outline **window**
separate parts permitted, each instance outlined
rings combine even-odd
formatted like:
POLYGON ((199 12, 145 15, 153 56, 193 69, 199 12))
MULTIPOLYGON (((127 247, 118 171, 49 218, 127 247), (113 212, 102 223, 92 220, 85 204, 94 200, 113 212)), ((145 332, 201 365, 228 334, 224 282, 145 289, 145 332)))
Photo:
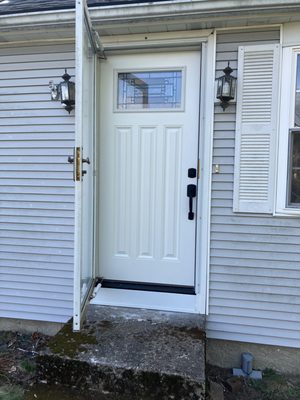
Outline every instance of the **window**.
POLYGON ((277 213, 291 214, 300 214, 300 48, 294 48, 288 47, 283 49, 283 61, 281 83, 280 125, 279 134, 278 159, 277 205, 276 210, 277 213))
POLYGON ((287 206, 292 207, 300 207, 300 131, 294 129, 300 128, 300 54, 297 54, 296 59, 296 73, 295 86, 294 107, 293 106, 294 112, 293 125, 290 130, 289 150, 288 157, 288 181, 287 202, 287 206))
POLYGON ((166 70, 162 71, 118 72, 117 97, 117 110, 129 111, 146 110, 173 109, 177 110, 182 108, 182 70, 166 70))
POLYGON ((296 75, 295 95, 295 118, 294 120, 295 126, 300 127, 300 54, 297 54, 297 58, 296 75))
POLYGON ((294 206, 300 207, 300 132, 291 131, 290 147, 289 156, 289 177, 288 182, 289 180, 288 193, 288 206, 294 206))

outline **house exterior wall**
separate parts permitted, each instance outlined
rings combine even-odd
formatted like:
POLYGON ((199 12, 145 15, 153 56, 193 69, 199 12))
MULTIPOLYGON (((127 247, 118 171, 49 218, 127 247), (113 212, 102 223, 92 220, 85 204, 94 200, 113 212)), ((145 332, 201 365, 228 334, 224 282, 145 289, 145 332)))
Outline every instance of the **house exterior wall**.
MULTIPOLYGON (((236 107, 232 104, 224 113, 219 105, 215 106, 213 164, 220 164, 220 173, 212 176, 211 244, 209 311, 207 326, 207 334, 209 338, 224 339, 283 346, 300 347, 300 270, 299 266, 300 258, 299 246, 300 242, 300 219, 296 217, 287 218, 250 214, 237 214, 232 212, 233 200, 235 129, 236 107)), ((218 77, 229 60, 232 68, 237 69, 238 46, 245 45, 271 43, 279 43, 280 31, 276 28, 220 32, 217 36, 216 73, 218 77)))
POLYGON ((65 67, 74 77, 74 45, 49 44, 42 46, 1 47, 0 57, 0 220, 0 317, 59 322, 65 322, 72 314, 73 284, 74 195, 71 166, 66 163, 67 158, 72 152, 74 136, 74 116, 67 113, 58 102, 51 102, 48 84, 50 79, 59 83, 65 67))
MULTIPOLYGON (((59 83, 65 66, 74 77, 74 46, 65 44, 46 45, 1 48, 0 63, 0 153, 0 317, 59 322, 65 322, 72 314, 73 279, 74 191, 72 176, 72 167, 65 162, 72 151, 74 136, 74 115, 68 115, 58 102, 51 102, 48 86, 49 79, 59 83)), ((231 105, 225 112, 215 105, 213 164, 220 164, 220 173, 212 175, 211 247, 209 313, 207 320, 207 336, 211 338, 296 347, 300 348, 300 271, 299 267, 300 219, 248 214, 236 214, 232 212, 235 133, 235 105, 231 105)), ((220 76, 229 59, 233 68, 237 68, 237 53, 239 45, 279 43, 280 37, 279 28, 224 31, 217 35, 216 75, 220 76)))

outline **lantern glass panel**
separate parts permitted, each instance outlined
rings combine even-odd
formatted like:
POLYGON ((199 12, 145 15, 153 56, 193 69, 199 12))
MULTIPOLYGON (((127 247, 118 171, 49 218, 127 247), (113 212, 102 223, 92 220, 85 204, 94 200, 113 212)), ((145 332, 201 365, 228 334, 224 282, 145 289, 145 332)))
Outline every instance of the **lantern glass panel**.
POLYGON ((75 83, 73 82, 69 82, 69 101, 71 105, 75 104, 75 83))
POLYGON ((222 95, 224 97, 230 97, 231 92, 231 88, 230 79, 226 79, 225 77, 223 86, 222 95))
POLYGON ((236 79, 234 78, 232 78, 231 83, 231 91, 230 95, 231 99, 234 99, 235 98, 236 86, 236 79))
POLYGON ((67 82, 63 82, 59 85, 61 86, 61 100, 62 102, 69 101, 70 97, 69 94, 69 83, 67 82))
POLYGON ((222 95, 223 79, 223 77, 220 77, 217 81, 217 98, 221 97, 222 95))

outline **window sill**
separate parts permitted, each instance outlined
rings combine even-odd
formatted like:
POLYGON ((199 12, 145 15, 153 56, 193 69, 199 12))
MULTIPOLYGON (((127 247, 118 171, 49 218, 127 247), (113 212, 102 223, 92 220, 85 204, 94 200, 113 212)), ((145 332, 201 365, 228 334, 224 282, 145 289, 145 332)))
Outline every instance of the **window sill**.
POLYGON ((274 217, 300 217, 300 208, 287 208, 283 209, 278 209, 273 213, 274 217))

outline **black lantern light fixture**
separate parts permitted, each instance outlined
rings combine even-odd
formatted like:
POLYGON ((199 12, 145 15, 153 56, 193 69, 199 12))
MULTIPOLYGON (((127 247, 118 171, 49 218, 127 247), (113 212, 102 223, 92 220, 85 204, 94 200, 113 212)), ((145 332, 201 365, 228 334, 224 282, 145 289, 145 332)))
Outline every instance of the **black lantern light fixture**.
POLYGON ((62 75, 63 81, 58 84, 54 84, 52 80, 49 83, 49 87, 51 91, 51 99, 54 101, 58 101, 60 100, 66 111, 71 112, 74 107, 75 103, 75 83, 70 81, 71 77, 67 72, 67 69, 65 69, 65 73, 62 75))
POLYGON ((219 99, 221 103, 220 104, 224 111, 228 106, 229 101, 234 99, 235 98, 236 86, 236 81, 237 79, 230 75, 233 71, 228 62, 228 66, 223 70, 224 74, 221 77, 217 78, 217 99, 219 99))

